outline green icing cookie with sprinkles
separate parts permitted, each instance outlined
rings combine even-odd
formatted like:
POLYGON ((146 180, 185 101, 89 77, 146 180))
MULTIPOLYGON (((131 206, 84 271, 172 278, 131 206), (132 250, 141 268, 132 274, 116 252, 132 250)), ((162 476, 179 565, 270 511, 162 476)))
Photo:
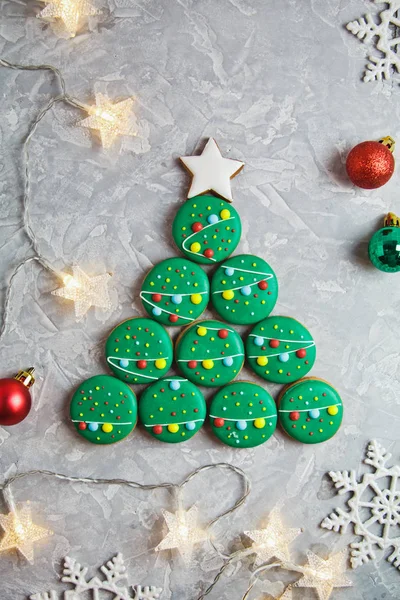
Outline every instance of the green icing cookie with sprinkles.
POLYGON ((223 443, 233 447, 248 448, 257 446, 267 441, 275 431, 277 423, 277 412, 275 402, 267 390, 260 386, 251 382, 239 381, 230 384, 219 390, 213 399, 210 408, 210 420, 213 432, 223 443))
POLYGON ((222 386, 234 379, 242 368, 244 360, 244 347, 240 336, 234 329, 221 322, 213 320, 202 320, 195 323, 185 329, 177 339, 176 348, 176 360, 179 368, 185 377, 194 383, 208 387, 222 386))
POLYGON ((133 318, 123 322, 113 330, 107 340, 105 350, 107 362, 116 376, 127 383, 140 384, 153 382, 166 375, 171 366, 173 358, 173 346, 170 336, 163 326, 151 319, 145 318, 133 318))
POLYGON ((112 444, 124 439, 135 427, 137 420, 137 407, 136 396, 129 386, 113 377, 105 375, 100 375, 84 380, 73 395, 70 406, 70 417, 78 433, 87 440, 96 444, 112 444))
POLYGON ((172 376, 163 379, 147 387, 141 397, 139 407, 139 414, 141 422, 149 433, 162 442, 171 443, 183 442, 193 437, 203 425, 206 415, 206 404, 202 392, 191 382, 178 376, 172 376))
POLYGON ((340 427, 343 415, 343 404, 338 392, 326 381, 310 377, 301 380, 285 388, 280 395, 278 413, 281 426, 289 436, 300 442, 307 444, 314 444, 326 441, 336 434, 340 427))
POLYGON ((152 318, 165 325, 174 325, 178 326, 187 325, 198 318, 206 308, 209 300, 209 283, 207 275, 200 266, 183 258, 171 258, 161 262, 154 266, 145 278, 140 295, 144 308, 152 318))
POLYGON ((271 382, 283 384, 295 381, 305 376, 313 367, 316 356, 316 347, 312 336, 305 326, 293 318, 281 316, 272 316, 260 322, 253 328, 246 341, 246 355, 249 366, 260 377, 271 382))
POLYGON ((241 222, 237 211, 225 201, 211 195, 203 195, 194 197, 186 201, 177 212, 172 227, 172 235, 177 246, 189 259, 202 264, 213 264, 226 259, 235 249, 240 241, 241 233, 241 222))
POLYGON ((267 262, 256 256, 248 254, 243 254, 232 257, 219 266, 212 279, 211 290, 212 302, 216 311, 229 322, 242 325, 255 323, 268 316, 275 306, 278 295, 278 283, 275 273, 267 262))

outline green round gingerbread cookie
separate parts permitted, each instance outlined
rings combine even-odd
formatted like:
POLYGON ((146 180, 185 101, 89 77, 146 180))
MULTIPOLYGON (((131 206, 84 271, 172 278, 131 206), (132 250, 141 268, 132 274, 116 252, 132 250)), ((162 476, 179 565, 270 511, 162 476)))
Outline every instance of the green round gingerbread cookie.
POLYGON ((246 341, 246 357, 249 365, 256 374, 267 381, 283 384, 295 381, 305 376, 313 367, 316 356, 316 350, 315 343, 309 331, 299 322, 291 317, 277 316, 272 316, 260 322, 253 328, 246 341))
POLYGON ((245 325, 255 323, 268 316, 276 304, 278 293, 278 283, 275 273, 267 262, 256 256, 248 254, 242 254, 230 258, 218 267, 212 279, 211 288, 211 298, 215 309, 223 318, 232 323, 245 325))
POLYGON ((222 386, 234 379, 242 368, 244 360, 244 350, 243 343, 238 333, 232 328, 223 323, 213 320, 202 320, 195 323, 186 328, 177 339, 176 346, 176 360, 179 367, 184 376, 194 383, 208 387, 222 386))
POLYGON ((248 448, 257 446, 267 441, 275 431, 277 423, 277 412, 275 403, 268 391, 256 384, 244 381, 238 381, 230 384, 219 390, 213 399, 210 408, 210 420, 214 434, 224 443, 230 446, 242 448, 248 448))
POLYGON ((136 396, 129 386, 114 377, 103 375, 99 375, 88 379, 81 383, 71 399, 70 410, 71 420, 79 434, 87 440, 96 444, 112 444, 124 439, 135 428, 137 420, 137 407, 136 396))
POLYGON ((343 404, 338 392, 327 382, 318 378, 309 377, 296 382, 286 387, 280 394, 278 413, 281 426, 289 436, 300 442, 308 444, 315 444, 328 440, 336 434, 340 427, 343 415, 343 404))
POLYGON ((211 195, 201 195, 187 200, 180 208, 177 213, 172 226, 172 235, 177 246, 189 259, 202 264, 213 264, 225 259, 234 251, 240 241, 241 233, 241 222, 238 214, 234 207, 223 200, 211 195))
POLYGON ((153 382, 165 376, 171 366, 173 358, 173 346, 170 336, 163 326, 151 319, 138 317, 126 320, 116 327, 111 333, 107 340, 105 350, 107 362, 116 376, 127 383, 140 384, 153 382))
POLYGON ((184 258, 170 258, 159 263, 153 267, 144 280, 140 296, 145 309, 151 317, 165 325, 174 325, 178 326, 187 325, 196 319, 204 312, 209 300, 209 283, 207 275, 200 266, 184 258))
POLYGON ((178 376, 172 376, 163 379, 151 385, 144 390, 139 403, 139 412, 140 420, 149 433, 162 442, 173 443, 183 442, 193 437, 203 425, 206 414, 206 404, 202 392, 191 382, 178 376))

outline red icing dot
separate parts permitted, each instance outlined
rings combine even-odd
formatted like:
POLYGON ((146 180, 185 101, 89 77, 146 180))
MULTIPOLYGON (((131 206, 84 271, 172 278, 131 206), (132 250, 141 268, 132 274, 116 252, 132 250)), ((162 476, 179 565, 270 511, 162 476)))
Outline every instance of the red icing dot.
POLYGON ((82 422, 81 421, 78 425, 78 429, 81 430, 86 430, 87 426, 86 423, 82 422))
POLYGON ((84 394, 85 393, 84 390, 80 390, 82 391, 79 393, 84 394))
POLYGON ((239 300, 237 299, 236 299, 233 301, 237 304, 239 304, 239 300))
POLYGON ((208 258, 212 258, 214 254, 214 250, 211 248, 207 248, 204 252, 204 256, 208 258))
POLYGON ((165 284, 164 286, 163 284, 162 289, 165 290, 166 288, 165 284))
POLYGON ((309 435, 312 436, 314 435, 313 432, 310 432, 309 435))
POLYGON ((139 360, 137 363, 137 365, 138 369, 142 369, 140 370, 146 369, 147 365, 147 361, 145 360, 139 360))
POLYGON ((222 339, 226 339, 227 338, 229 333, 227 329, 220 329, 218 332, 218 337, 222 339))
POLYGON ((147 328, 146 327, 145 332, 149 332, 149 328, 147 328))
POLYGON ((121 416, 117 416, 116 419, 119 420, 121 419, 121 416))
POLYGON ((178 318, 179 318, 178 315, 175 315, 173 314, 169 316, 169 321, 173 323, 177 322, 178 318))
POLYGON ((91 407, 90 410, 93 411, 94 411, 94 407, 91 407))
POLYGON ((162 298, 161 294, 154 294, 153 293, 152 298, 153 301, 158 303, 159 302, 163 299, 162 298))
POLYGON ((171 416, 176 416, 176 412, 171 412, 171 416))
POLYGON ((188 367, 188 368, 193 369, 195 369, 197 366, 197 361, 193 360, 192 360, 187 363, 188 367))
POLYGON ((197 408, 195 408, 194 411, 196 413, 200 410, 197 408))
POLYGON ((269 343, 269 346, 272 348, 278 348, 280 342, 278 341, 280 340, 275 339, 271 339, 269 343))
POLYGON ((300 349, 296 351, 296 356, 301 359, 305 357, 306 355, 306 350, 304 349, 300 349))
POLYGON ((161 425, 157 425, 153 427, 153 433, 157 435, 161 434, 163 430, 161 425))
POLYGON ((295 421, 299 420, 300 416, 300 413, 296 411, 292 411, 294 412, 290 412, 289 416, 290 420, 295 421))
POLYGON ((258 288, 261 290, 266 290, 268 288, 268 284, 267 281, 263 280, 258 283, 258 288))
POLYGON ((220 428, 224 426, 224 419, 220 418, 216 418, 215 420, 214 418, 214 426, 218 428, 220 428))

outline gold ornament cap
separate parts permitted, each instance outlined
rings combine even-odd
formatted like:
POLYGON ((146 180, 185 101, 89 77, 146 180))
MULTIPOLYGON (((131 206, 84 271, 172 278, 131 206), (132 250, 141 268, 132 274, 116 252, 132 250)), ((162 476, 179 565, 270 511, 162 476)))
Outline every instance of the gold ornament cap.
POLYGON ((35 380, 34 376, 33 374, 35 370, 33 366, 25 371, 23 370, 19 371, 15 377, 14 378, 28 388, 29 388, 34 384, 35 380))
POLYGON ((390 152, 393 153, 395 148, 395 140, 390 136, 385 136, 379 140, 379 144, 380 143, 387 147, 390 152))
POLYGON ((391 212, 389 212, 384 218, 384 227, 400 227, 400 218, 395 214, 391 212))

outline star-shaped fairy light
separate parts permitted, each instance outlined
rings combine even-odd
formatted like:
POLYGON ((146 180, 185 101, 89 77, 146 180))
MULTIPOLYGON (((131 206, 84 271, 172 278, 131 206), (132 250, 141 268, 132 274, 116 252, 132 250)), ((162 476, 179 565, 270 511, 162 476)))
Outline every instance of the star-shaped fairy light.
POLYGON ((98 14, 99 12, 91 3, 89 0, 41 0, 46 3, 46 7, 37 15, 38 17, 61 25, 61 30, 65 30, 70 37, 74 37, 84 22, 86 17, 92 16, 98 14))
POLYGON ((307 553, 308 563, 303 569, 303 577, 296 583, 296 587, 315 588, 318 595, 319 600, 328 600, 333 592, 334 588, 350 587, 353 585, 351 580, 345 574, 348 556, 347 550, 344 550, 334 555, 333 555, 326 560, 322 559, 310 551, 307 553))
POLYGON ((6 515, 0 514, 0 524, 5 533, 0 540, 0 552, 15 549, 19 551, 29 562, 33 563, 34 555, 33 544, 38 541, 52 535, 51 531, 39 526, 32 522, 30 505, 27 503, 22 505, 18 512, 11 512, 6 515))
POLYGON ((190 564, 194 545, 208 539, 208 535, 206 531, 197 527, 197 518, 198 510, 195 505, 186 511, 181 509, 174 513, 164 510, 162 512, 168 527, 169 531, 166 536, 156 548, 157 551, 177 548, 183 559, 186 564, 190 564))
POLYGON ((203 194, 212 191, 225 200, 232 201, 231 180, 243 168, 244 163, 240 161, 231 159, 223 158, 215 140, 210 138, 200 156, 192 156, 180 157, 180 159, 192 175, 192 182, 188 194, 188 198, 203 194))
POLYGON ((106 310, 111 308, 111 302, 108 289, 108 283, 111 276, 108 272, 99 276, 90 277, 77 265, 72 268, 72 275, 65 275, 63 280, 64 286, 53 291, 52 294, 66 299, 71 300, 75 303, 75 314, 78 319, 82 318, 92 306, 102 308, 106 310))
POLYGON ((302 532, 302 529, 296 528, 289 529, 284 526, 278 510, 274 509, 269 516, 267 524, 265 529, 258 530, 246 531, 245 534, 252 539, 254 543, 251 548, 256 554, 255 566, 265 563, 271 559, 276 558, 284 562, 290 562, 289 544, 302 532))
POLYGON ((103 148, 110 148, 119 135, 133 136, 137 133, 133 126, 132 119, 132 110, 134 99, 130 98, 116 103, 112 103, 109 98, 100 93, 96 93, 95 96, 96 105, 88 108, 89 117, 81 121, 78 125, 88 128, 98 130, 103 148))

